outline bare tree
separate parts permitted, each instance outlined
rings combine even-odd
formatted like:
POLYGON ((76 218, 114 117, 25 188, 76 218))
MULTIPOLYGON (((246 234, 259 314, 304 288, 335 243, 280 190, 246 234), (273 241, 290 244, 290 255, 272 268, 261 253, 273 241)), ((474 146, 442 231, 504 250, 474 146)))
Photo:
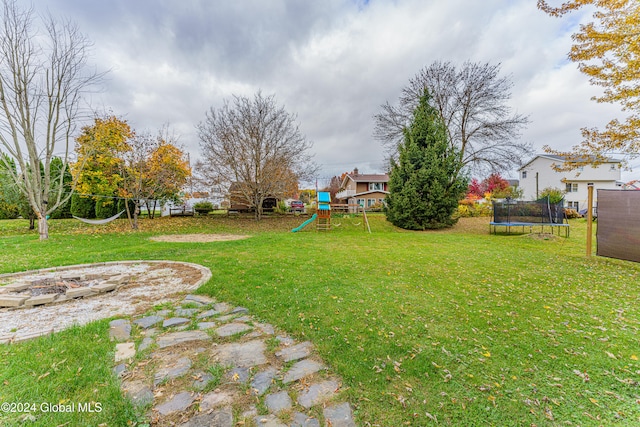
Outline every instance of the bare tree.
POLYGON ((282 198, 291 186, 292 180, 298 181, 308 178, 316 171, 308 151, 312 146, 301 133, 295 121, 296 118, 285 111, 284 107, 277 106, 274 95, 264 97, 259 91, 252 99, 240 96, 234 96, 232 102, 225 101, 224 106, 216 110, 211 108, 206 116, 206 120, 198 125, 198 129, 203 160, 198 169, 204 174, 211 185, 229 187, 233 184, 235 195, 241 197, 255 212, 257 221, 262 217, 264 199, 272 197, 282 198))
POLYGON ((90 42, 78 31, 78 27, 67 21, 60 24, 51 17, 43 18, 43 35, 34 26, 34 10, 20 10, 15 0, 3 0, 2 18, 0 32, 0 143, 10 157, 15 160, 16 168, 11 177, 28 200, 38 219, 40 240, 48 238, 47 216, 71 197, 69 192, 64 192, 63 177, 68 169, 69 149, 73 139, 72 135, 80 112, 79 105, 84 91, 101 76, 85 69, 90 42), (61 156, 62 168, 51 168, 51 162, 54 156, 61 156))
POLYGON ((499 76, 500 65, 465 62, 459 70, 450 62, 435 62, 415 75, 403 90, 397 106, 386 103, 381 106, 382 112, 374 116, 375 124, 374 136, 384 144, 389 158, 396 158, 398 145, 404 138, 403 129, 408 126, 421 96, 427 91, 432 97, 431 103, 440 113, 446 126, 450 143, 459 149, 463 167, 482 173, 507 170, 520 164, 523 157, 532 153, 531 144, 519 141, 520 131, 528 122, 528 117, 513 113, 507 104, 510 98, 512 84, 508 78, 499 76))

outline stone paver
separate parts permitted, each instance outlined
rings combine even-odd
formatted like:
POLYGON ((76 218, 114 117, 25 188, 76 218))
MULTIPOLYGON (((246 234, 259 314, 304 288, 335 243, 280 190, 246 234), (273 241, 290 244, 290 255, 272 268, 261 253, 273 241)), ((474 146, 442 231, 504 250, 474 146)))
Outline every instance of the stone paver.
POLYGON ((190 359, 186 357, 182 357, 174 361, 171 361, 163 366, 155 373, 154 378, 154 385, 157 385, 164 381, 180 377, 184 375, 188 372, 192 365, 192 363, 190 359))
POLYGON ((129 339, 131 334, 131 325, 129 321, 124 319, 117 319, 110 322, 110 328, 109 332, 111 340, 121 341, 125 341, 129 339))
POLYGON ((288 427, 287 425, 282 423, 275 415, 271 414, 266 416, 258 416, 253 419, 257 427, 288 427))
POLYGON ((206 388, 208 384, 212 382, 214 378, 210 373, 202 372, 195 372, 193 376, 194 380, 192 387, 197 390, 202 390, 206 388))
POLYGON ((207 411, 214 408, 226 405, 231 404, 233 400, 233 394, 226 392, 218 392, 214 391, 206 394, 202 397, 200 404, 200 411, 207 411))
POLYGON ((186 296, 182 304, 187 303, 194 303, 192 302, 198 303, 204 305, 215 303, 215 299, 206 296, 190 294, 186 296))
POLYGON ((324 365, 318 362, 311 360, 303 360, 294 364, 285 374, 283 380, 285 384, 302 379, 303 378, 324 369, 324 365))
POLYGON ((268 360, 264 354, 266 346, 263 340, 255 340, 242 343, 231 343, 220 346, 214 351, 218 362, 226 366, 249 367, 265 364, 268 360))
POLYGON ((143 407, 152 403, 154 398, 154 396, 150 386, 142 381, 124 381, 121 386, 122 389, 132 402, 137 406, 143 407))
POLYGON ((276 352, 276 357, 280 358, 285 362, 287 362, 302 359, 308 357, 311 353, 313 346, 311 342, 307 341, 286 348, 280 351, 276 352))
POLYGON ((290 397, 286 391, 281 391, 276 393, 270 394, 265 397, 265 404, 268 409, 271 413, 277 414, 283 411, 291 409, 292 405, 292 401, 290 397))
POLYGON ((138 348, 138 352, 141 352, 145 350, 151 346, 151 343, 152 345, 154 341, 153 339, 149 337, 144 337, 138 348))
POLYGON ((233 427, 233 415, 232 410, 229 406, 225 408, 196 416, 187 422, 179 426, 181 427, 233 427))
POLYGON ((194 396, 189 392, 181 392, 165 402, 161 404, 154 407, 153 410, 164 416, 169 415, 173 413, 186 410, 194 401, 194 396))
POLYGON ((241 333, 252 329, 252 327, 243 323, 231 323, 220 327, 216 329, 216 333, 221 337, 227 337, 241 333))
POLYGON ((215 316, 221 313, 215 310, 207 310, 207 311, 200 313, 197 317, 197 319, 203 319, 215 316))
POLYGON ((353 419, 351 409, 349 403, 343 403, 328 407, 323 410, 323 414, 325 418, 325 422, 329 423, 333 427, 357 427, 353 419))
POLYGON ((170 333, 161 336, 157 339, 157 343, 160 348, 163 348, 192 341, 210 340, 211 338, 206 332, 193 330, 195 331, 182 331, 170 333))
POLYGON ((300 381, 327 367, 318 360, 311 342, 298 342, 284 335, 276 335, 276 330, 272 325, 256 322, 245 307, 235 307, 209 299, 193 299, 188 294, 181 302, 198 308, 167 310, 129 320, 114 321, 109 334, 118 340, 127 342, 117 344, 114 375, 121 377, 123 393, 139 408, 152 408, 147 411, 148 422, 155 426, 210 427, 234 427, 240 425, 253 425, 257 427, 321 427, 320 421, 312 415, 322 410, 328 427, 354 427, 355 423, 349 404, 339 400, 340 380, 334 377, 328 380, 300 381), (172 318, 172 314, 190 322, 187 318, 206 319, 192 324, 199 329, 177 331, 170 329, 178 317, 172 318), (142 338, 138 353, 152 346, 157 349, 134 358, 136 351, 132 341, 142 338), (259 415, 258 409, 261 405, 269 411, 269 415, 259 415), (271 348, 270 336, 276 336, 276 349, 271 348), (128 333, 118 334, 119 329, 128 329, 128 333), (132 323, 136 325, 133 338, 131 328, 132 323), (296 362, 286 370, 288 362, 296 362), (126 345, 127 355, 121 354, 126 345), (219 314, 230 313, 227 318, 219 314))
POLYGON ((255 375, 251 384, 252 391, 259 396, 265 393, 269 389, 275 378, 277 372, 275 368, 271 367, 265 370, 260 372, 255 375))
POLYGON ((52 302, 57 298, 57 294, 46 294, 44 295, 40 295, 32 297, 24 301, 24 305, 27 306, 32 306, 46 304, 52 302))
POLYGON ((155 315, 151 315, 153 316, 147 316, 133 321, 133 323, 144 329, 147 329, 156 324, 163 321, 164 319, 163 317, 155 315))
POLYGON ((136 355, 135 344, 132 342, 125 343, 120 343, 116 344, 115 361, 116 362, 126 361, 131 359, 136 355))
POLYGON ((184 309, 180 308, 182 309, 176 309, 174 313, 176 316, 183 317, 190 317, 199 312, 199 310, 197 309, 184 309))
POLYGON ((175 317, 163 321, 163 327, 167 328, 168 327, 178 326, 190 323, 190 319, 181 317, 175 317))
POLYGON ((309 389, 299 394, 297 401, 302 406, 308 409, 315 405, 317 405, 332 398, 335 394, 339 386, 337 382, 332 380, 310 385, 309 389))
POLYGON ((218 325, 216 322, 201 322, 197 324, 198 329, 203 330, 209 329, 213 328, 218 325))
POLYGON ((222 302, 218 303, 216 303, 213 305, 213 309, 220 313, 225 313, 231 310, 232 308, 229 304, 222 302))
POLYGON ((302 413, 298 412, 294 414, 293 421, 290 427, 320 427, 320 423, 317 419, 310 417, 302 413))

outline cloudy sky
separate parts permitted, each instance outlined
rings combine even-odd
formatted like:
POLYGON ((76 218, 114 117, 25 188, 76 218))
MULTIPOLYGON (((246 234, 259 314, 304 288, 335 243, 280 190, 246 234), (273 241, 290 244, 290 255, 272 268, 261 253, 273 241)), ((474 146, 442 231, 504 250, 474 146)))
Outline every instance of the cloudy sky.
POLYGON ((510 76, 514 84, 511 101, 513 110, 529 116, 531 122, 522 137, 540 151, 545 144, 562 150, 580 142, 580 127, 601 126, 620 113, 616 106, 599 104, 589 100, 597 91, 566 57, 578 25, 591 19, 590 10, 559 19, 550 17, 536 9, 535 0, 156 0, 18 0, 40 12, 50 11, 53 15, 74 21, 95 46, 93 60, 98 70, 109 70, 101 92, 92 96, 92 107, 99 111, 110 111, 128 120, 135 130, 154 132, 168 122, 193 160, 201 155, 195 128, 210 107, 217 108, 234 94, 252 97, 256 91, 276 95, 276 101, 297 117, 301 130, 314 145, 315 161, 321 166, 320 181, 357 167, 362 172, 383 172, 383 148, 372 136, 374 124, 372 117, 386 101, 395 102, 410 78, 434 61, 502 63, 502 74, 510 76))

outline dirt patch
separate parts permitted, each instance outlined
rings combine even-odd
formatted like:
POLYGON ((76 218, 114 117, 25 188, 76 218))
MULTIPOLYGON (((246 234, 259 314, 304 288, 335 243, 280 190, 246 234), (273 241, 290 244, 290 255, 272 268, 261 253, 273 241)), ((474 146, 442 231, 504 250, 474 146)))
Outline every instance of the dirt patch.
POLYGON ((251 237, 247 235, 221 234, 177 234, 175 235, 164 235, 151 237, 150 240, 162 242, 171 242, 188 243, 192 242, 201 243, 225 241, 241 240, 251 237))
POLYGON ((527 238, 534 240, 549 240, 554 241, 559 239, 559 236, 553 234, 545 233, 530 233, 532 234, 527 234, 522 236, 522 237, 527 238))

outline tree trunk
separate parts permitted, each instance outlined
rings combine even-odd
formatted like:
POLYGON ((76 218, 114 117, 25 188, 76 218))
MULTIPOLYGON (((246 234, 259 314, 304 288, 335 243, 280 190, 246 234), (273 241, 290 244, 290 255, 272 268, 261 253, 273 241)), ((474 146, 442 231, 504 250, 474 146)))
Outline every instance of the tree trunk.
POLYGON ((136 201, 133 214, 133 220, 132 229, 137 230, 138 228, 138 216, 140 211, 138 203, 136 201))
POLYGON ((34 230, 35 228, 35 221, 36 217, 34 215, 30 215, 29 218, 29 230, 34 230))
POLYGON ((47 220, 46 215, 39 214, 38 217, 38 228, 40 240, 46 240, 49 238, 48 229, 48 224, 47 220))

